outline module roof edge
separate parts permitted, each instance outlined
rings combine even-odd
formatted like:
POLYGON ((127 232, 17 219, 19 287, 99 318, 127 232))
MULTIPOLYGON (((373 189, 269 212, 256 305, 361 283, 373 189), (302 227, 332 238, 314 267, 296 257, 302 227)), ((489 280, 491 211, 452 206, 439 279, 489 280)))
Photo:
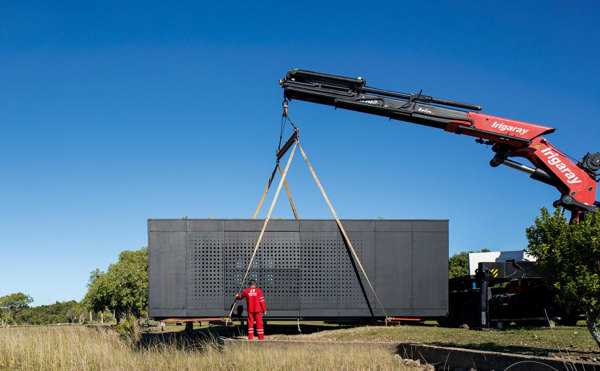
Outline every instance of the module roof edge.
MULTIPOLYGON (((249 221, 253 220, 259 222, 265 221, 263 219, 241 218, 148 218, 147 221, 217 221, 249 221)), ((383 219, 368 219, 340 218, 340 220, 349 221, 448 221, 451 219, 401 219, 397 218, 383 219)), ((327 219, 317 218, 313 219, 309 218, 304 218, 299 220, 300 222, 305 221, 334 221, 334 219, 327 219)), ((297 221, 294 219, 289 219, 271 218, 270 221, 297 221)))

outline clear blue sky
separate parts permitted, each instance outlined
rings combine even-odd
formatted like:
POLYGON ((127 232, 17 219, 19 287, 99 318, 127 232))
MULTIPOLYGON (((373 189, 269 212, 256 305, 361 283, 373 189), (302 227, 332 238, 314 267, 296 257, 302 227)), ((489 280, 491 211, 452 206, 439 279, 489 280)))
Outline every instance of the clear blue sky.
MULTIPOLYGON (((107 267, 121 251, 147 245, 146 219, 153 218, 250 217, 272 163, 279 122, 281 91, 277 82, 291 66, 366 78, 373 87, 416 92, 482 104, 486 112, 558 128, 549 138, 560 148, 578 158, 588 151, 599 150, 600 84, 600 10, 597 2, 389 2, 343 2, 331 6, 326 2, 150 2, 105 1, 99 2, 3 2, 0 6, 0 248, 0 295, 19 290, 34 296, 35 304, 82 298, 90 270, 107 267)), ((490 149, 468 138, 371 116, 293 101, 289 110, 302 129, 303 142, 343 218, 450 218, 450 252, 473 249, 520 249, 526 246, 525 231, 541 208, 559 197, 555 190, 510 169, 489 167, 490 149)), ((298 161, 290 179, 303 218, 325 218, 329 215, 303 165, 298 161)), ((284 201, 274 214, 284 217, 291 216, 284 201)))

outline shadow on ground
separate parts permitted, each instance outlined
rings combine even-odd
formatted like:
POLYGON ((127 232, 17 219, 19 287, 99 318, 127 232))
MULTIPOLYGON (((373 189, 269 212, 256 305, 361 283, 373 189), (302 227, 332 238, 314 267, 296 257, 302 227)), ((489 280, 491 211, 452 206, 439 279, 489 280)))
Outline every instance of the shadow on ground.
POLYGON ((461 348, 482 351, 491 351, 526 355, 552 357, 553 356, 560 356, 563 358, 575 357, 580 358, 588 358, 592 359, 600 356, 600 352, 585 352, 570 350, 565 350, 563 351, 556 348, 550 348, 534 347, 510 345, 504 345, 491 342, 467 344, 458 344, 450 342, 429 342, 426 344, 437 346, 446 347, 461 348))
MULTIPOLYGON (((165 345, 174 346, 180 349, 191 349, 200 350, 208 346, 218 346, 223 345, 225 338, 243 338, 247 335, 245 326, 235 325, 233 326, 211 326, 190 331, 164 332, 147 332, 142 334, 137 346, 142 349, 146 349, 165 345)), ((301 325, 299 330, 297 324, 275 324, 271 325, 267 325, 265 331, 267 335, 286 335, 309 334, 321 331, 352 327, 348 325, 333 326, 329 325, 301 325)))
POLYGON ((213 326, 190 331, 162 332, 151 332, 143 333, 137 344, 140 349, 145 349, 163 346, 173 346, 179 349, 193 350, 200 350, 208 346, 219 346, 223 344, 223 338, 234 338, 242 335, 241 328, 234 326, 213 326))

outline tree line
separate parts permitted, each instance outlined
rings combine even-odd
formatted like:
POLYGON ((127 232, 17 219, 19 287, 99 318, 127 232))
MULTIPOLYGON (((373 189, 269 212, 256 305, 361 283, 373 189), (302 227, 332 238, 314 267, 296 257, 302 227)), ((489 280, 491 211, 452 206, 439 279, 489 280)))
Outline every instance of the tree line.
POLYGON ((148 255, 146 247, 139 250, 121 252, 117 262, 110 265, 106 271, 96 270, 91 273, 86 294, 81 302, 73 301, 57 302, 53 304, 30 307, 33 300, 30 296, 21 292, 11 294, 0 297, 0 325, 28 324, 35 325, 40 325, 60 323, 78 323, 119 321, 129 317, 141 318, 147 316, 148 294, 148 255))
POLYGON ((18 292, 0 297, 0 325, 17 324, 21 324, 42 325, 60 323, 78 323, 83 321, 82 317, 85 315, 85 310, 81 303, 74 301, 57 302, 53 304, 30 307, 30 304, 34 301, 31 297, 21 292, 18 292))

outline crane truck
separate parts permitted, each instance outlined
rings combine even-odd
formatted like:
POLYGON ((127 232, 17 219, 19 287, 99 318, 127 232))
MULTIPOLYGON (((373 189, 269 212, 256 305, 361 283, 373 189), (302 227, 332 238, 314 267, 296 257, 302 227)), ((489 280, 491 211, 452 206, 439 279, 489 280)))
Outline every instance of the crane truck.
MULTIPOLYGON (((596 199, 596 192, 600 166, 600 152, 588 153, 579 161, 574 161, 543 137, 554 132, 554 128, 482 113, 482 107, 478 105, 437 98, 421 93, 406 93, 385 90, 368 86, 365 79, 348 77, 292 68, 280 82, 284 92, 284 115, 287 115, 288 101, 298 100, 381 116, 409 123, 414 123, 476 138, 477 143, 489 145, 494 153, 489 165, 496 167, 503 165, 529 174, 530 178, 547 184, 557 189, 561 196, 552 205, 562 207, 571 212, 571 222, 577 223, 588 213, 593 212, 600 204, 596 199), (513 158, 525 158, 531 165, 518 162, 513 158)), ((531 317, 532 308, 545 307, 551 304, 541 300, 536 306, 529 305, 541 295, 548 299, 537 283, 541 277, 530 263, 481 263, 477 275, 450 281, 450 306, 449 321, 475 323, 483 327, 489 326, 494 315, 506 318, 531 317), (507 315, 505 310, 490 314, 491 307, 506 307, 508 303, 515 302, 515 298, 526 298, 526 303, 520 306, 510 305, 514 310, 507 315), (492 289, 492 285, 501 283, 499 288, 492 289), (529 308, 525 313, 517 308, 529 308), (517 286, 505 283, 510 281, 517 286)))
POLYGON ((482 107, 478 105, 437 98, 419 93, 405 93, 385 90, 368 86, 365 79, 340 76, 292 68, 280 82, 286 100, 301 100, 385 117, 410 123, 414 123, 444 130, 453 133, 475 137, 477 142, 490 146, 494 154, 490 162, 491 167, 504 165, 526 173, 533 179, 555 187, 561 196, 553 205, 563 207, 571 212, 571 220, 576 223, 587 213, 595 210, 600 204, 596 199, 596 190, 599 177, 597 173, 600 168, 600 152, 588 153, 576 163, 542 136, 555 132, 554 128, 482 113, 482 107), (524 158, 531 162, 531 166, 516 161, 511 158, 524 158))

